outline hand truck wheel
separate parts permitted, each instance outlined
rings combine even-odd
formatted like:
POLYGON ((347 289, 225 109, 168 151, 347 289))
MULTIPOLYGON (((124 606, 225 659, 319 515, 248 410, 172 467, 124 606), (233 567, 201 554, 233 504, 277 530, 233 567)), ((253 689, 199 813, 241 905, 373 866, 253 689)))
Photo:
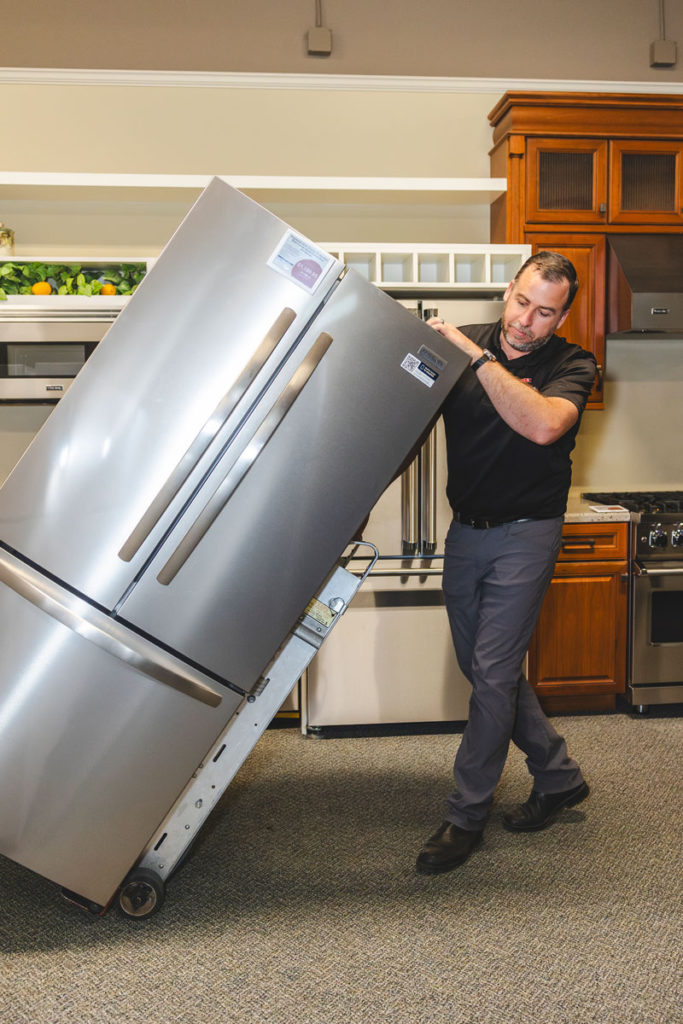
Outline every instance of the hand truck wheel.
POLYGON ((132 871, 123 882, 118 893, 118 909, 126 918, 139 919, 146 918, 158 912, 163 903, 165 895, 164 881, 154 872, 148 869, 138 868, 132 871))

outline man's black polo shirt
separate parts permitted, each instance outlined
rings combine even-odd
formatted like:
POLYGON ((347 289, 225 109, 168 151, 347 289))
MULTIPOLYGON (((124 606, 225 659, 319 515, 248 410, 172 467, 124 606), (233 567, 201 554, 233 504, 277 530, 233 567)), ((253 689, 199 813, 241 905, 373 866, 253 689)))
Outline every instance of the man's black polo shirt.
POLYGON ((554 335, 539 349, 511 360, 502 352, 499 341, 501 321, 494 324, 470 325, 459 329, 482 348, 489 348, 508 371, 547 397, 562 397, 574 403, 579 411, 578 422, 553 444, 543 446, 526 439, 509 427, 496 411, 474 372, 468 367, 451 391, 442 408, 447 441, 448 467, 447 495, 453 511, 478 518, 505 519, 530 517, 547 518, 564 515, 571 478, 571 457, 582 413, 595 379, 596 363, 591 353, 554 335))

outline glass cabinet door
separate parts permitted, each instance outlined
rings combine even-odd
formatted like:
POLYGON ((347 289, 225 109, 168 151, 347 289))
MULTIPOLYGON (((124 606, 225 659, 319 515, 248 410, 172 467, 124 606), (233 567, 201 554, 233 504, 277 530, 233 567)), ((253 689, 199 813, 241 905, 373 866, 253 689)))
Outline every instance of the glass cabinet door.
POLYGON ((683 189, 681 179, 681 158, 683 151, 683 142, 637 141, 611 141, 610 146, 610 220, 615 223, 650 224, 683 224, 683 189))
POLYGON ((607 219, 607 141, 597 139, 585 139, 529 138, 526 147, 527 223, 605 223, 607 219))

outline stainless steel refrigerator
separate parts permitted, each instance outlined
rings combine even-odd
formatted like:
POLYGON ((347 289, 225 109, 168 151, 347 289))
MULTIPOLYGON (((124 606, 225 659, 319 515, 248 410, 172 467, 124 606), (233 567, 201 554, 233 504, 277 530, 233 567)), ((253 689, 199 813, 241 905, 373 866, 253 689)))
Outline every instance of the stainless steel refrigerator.
MULTIPOLYGON (((471 686, 460 671, 455 657, 442 592, 444 542, 451 516, 446 494, 446 448, 443 427, 439 419, 417 457, 401 477, 393 482, 374 508, 362 535, 378 547, 379 556, 356 599, 305 674, 302 729, 314 735, 349 727, 425 723, 458 723, 468 719, 471 686)), ((489 298, 459 299, 431 297, 419 302, 408 300, 404 303, 418 316, 436 314, 457 325, 492 322, 501 317, 502 300, 489 298)))
MULTIPOLYGON (((269 669, 296 642, 314 654, 334 600, 309 612, 347 545, 464 368, 465 357, 395 302, 219 178, 207 187, 0 490, 0 852, 97 905, 106 905, 219 739, 235 725, 241 760, 274 707, 269 669)), ((292 663, 292 687, 301 665, 292 663)))

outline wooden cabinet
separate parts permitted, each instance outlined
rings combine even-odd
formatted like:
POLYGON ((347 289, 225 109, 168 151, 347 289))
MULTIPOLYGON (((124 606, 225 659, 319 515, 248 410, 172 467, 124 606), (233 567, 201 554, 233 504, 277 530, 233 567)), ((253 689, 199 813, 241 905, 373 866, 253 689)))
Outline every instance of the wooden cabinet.
MULTIPOLYGON (((492 173, 507 178, 508 190, 491 205, 491 241, 495 243, 529 241, 536 250, 547 246, 576 259, 581 286, 577 300, 581 307, 565 323, 563 333, 571 340, 591 350, 603 365, 608 266, 605 241, 611 233, 679 233, 683 224, 683 97, 629 94, 507 92, 489 115, 494 143, 490 156, 492 173), (579 234, 586 234, 583 243, 578 240, 579 234)), ((588 406, 602 407, 602 388, 595 388, 588 406)))
POLYGON ((551 250, 566 256, 576 268, 580 284, 568 317, 558 333, 569 340, 576 342, 593 351, 598 364, 598 374, 589 400, 593 406, 603 401, 603 383, 605 355, 605 290, 590 287, 590 282, 604 278, 606 271, 606 236, 599 234, 577 234, 538 232, 525 234, 525 241, 532 246, 532 252, 551 250))
POLYGON ((683 191, 681 179, 681 161, 683 142, 643 140, 570 139, 562 138, 528 138, 525 144, 525 220, 527 224, 596 225, 683 225, 683 191))
POLYGON ((565 524, 562 545, 555 572, 544 602, 530 647, 528 675, 546 711, 608 710, 615 706, 616 695, 625 691, 627 617, 628 523, 565 524))

